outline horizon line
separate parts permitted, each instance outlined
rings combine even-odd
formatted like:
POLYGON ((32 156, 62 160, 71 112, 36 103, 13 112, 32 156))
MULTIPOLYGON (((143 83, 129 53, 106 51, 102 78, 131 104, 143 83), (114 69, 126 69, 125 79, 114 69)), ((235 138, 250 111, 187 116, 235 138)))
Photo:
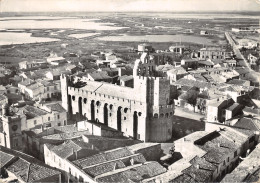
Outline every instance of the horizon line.
POLYGON ((80 12, 89 12, 94 13, 92 12, 103 13, 137 13, 135 12, 144 13, 151 13, 155 12, 160 13, 212 13, 227 12, 231 13, 236 12, 236 13, 241 12, 241 13, 246 12, 254 13, 259 13, 259 15, 260 15, 259 11, 255 10, 222 10, 216 10, 212 11, 208 10, 192 11, 181 11, 183 10, 175 11, 133 11, 135 10, 131 11, 88 11, 90 10, 86 11, 81 10, 79 11, 70 11, 62 10, 58 10, 56 11, 4 11, 0 12, 1 13, 48 13, 65 12, 69 12, 73 13, 80 12))

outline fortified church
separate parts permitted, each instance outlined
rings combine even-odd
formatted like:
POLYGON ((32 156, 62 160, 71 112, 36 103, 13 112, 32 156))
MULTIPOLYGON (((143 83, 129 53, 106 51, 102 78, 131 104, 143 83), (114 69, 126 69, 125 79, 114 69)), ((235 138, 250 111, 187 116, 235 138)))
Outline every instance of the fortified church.
POLYGON ((155 70, 156 65, 152 56, 147 52, 143 52, 140 58, 135 61, 133 72, 134 84, 133 88, 106 83, 105 82, 89 81, 79 84, 80 82, 71 76, 61 75, 62 105, 67 110, 70 115, 78 115, 90 121, 102 123, 107 126, 120 131, 126 136, 141 140, 145 142, 163 142, 169 140, 172 136, 174 105, 170 100, 171 93, 170 82, 167 78, 159 77, 163 75, 155 70))

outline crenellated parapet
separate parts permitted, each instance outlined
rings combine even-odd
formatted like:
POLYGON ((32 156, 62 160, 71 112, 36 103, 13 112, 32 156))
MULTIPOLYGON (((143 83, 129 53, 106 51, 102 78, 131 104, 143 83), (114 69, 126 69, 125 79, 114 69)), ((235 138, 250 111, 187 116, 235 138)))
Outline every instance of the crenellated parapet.
POLYGON ((152 114, 154 118, 161 118, 168 117, 166 118, 173 116, 174 112, 174 105, 162 105, 160 106, 153 106, 153 114, 152 114))

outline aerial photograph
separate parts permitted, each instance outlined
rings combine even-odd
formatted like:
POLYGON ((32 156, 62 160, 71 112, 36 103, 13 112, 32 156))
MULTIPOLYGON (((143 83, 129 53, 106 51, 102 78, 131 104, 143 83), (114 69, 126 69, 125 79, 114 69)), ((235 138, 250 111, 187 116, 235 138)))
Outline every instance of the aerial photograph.
POLYGON ((0 0, 0 182, 7 183, 84 183, 169 183, 197 183, 219 182, 223 183, 260 182, 260 0, 0 0))

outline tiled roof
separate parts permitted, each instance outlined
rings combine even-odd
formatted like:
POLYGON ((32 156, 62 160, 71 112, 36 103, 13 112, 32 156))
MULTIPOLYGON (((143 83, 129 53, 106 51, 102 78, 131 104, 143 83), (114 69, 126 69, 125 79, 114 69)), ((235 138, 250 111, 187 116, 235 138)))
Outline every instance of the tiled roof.
POLYGON ((210 83, 198 81, 191 80, 182 78, 183 79, 180 79, 175 82, 175 85, 188 86, 194 86, 200 88, 210 88, 212 87, 210 83))
POLYGON ((155 176, 166 172, 166 169, 161 166, 158 162, 150 162, 139 166, 129 167, 128 166, 126 170, 122 169, 121 170, 123 171, 116 172, 113 174, 112 174, 98 178, 97 177, 97 182, 129 182, 129 180, 135 182, 139 182, 145 179, 150 178, 155 176))
POLYGON ((255 149, 236 167, 231 173, 227 174, 221 182, 223 183, 226 182, 226 183, 231 182, 258 182, 260 177, 260 169, 259 171, 260 163, 259 159, 260 149, 260 145, 257 145, 255 149))
POLYGON ((125 75, 118 78, 122 81, 128 81, 133 79, 133 76, 131 75, 129 76, 125 75))
POLYGON ((87 74, 95 80, 96 80, 111 79, 110 75, 109 77, 106 71, 95 71, 91 73, 89 73, 87 74))
POLYGON ((7 166, 5 166, 7 170, 13 173, 16 177, 21 179, 25 182, 31 182, 40 181, 46 178, 52 177, 52 176, 61 174, 60 172, 48 166, 36 159, 30 156, 25 154, 18 151, 11 150, 3 147, 1 147, 1 155, 4 155, 4 157, 8 157, 3 154, 8 154, 10 158, 10 156, 17 157, 11 161, 7 166))
POLYGON ((243 110, 244 113, 251 113, 257 115, 259 115, 260 113, 260 109, 254 109, 250 107, 245 107, 243 110))
POLYGON ((65 133, 72 132, 78 132, 77 127, 74 125, 68 125, 64 126, 57 126, 53 127, 55 132, 61 132, 65 133))
POLYGON ((74 161, 75 164, 83 168, 100 163, 121 158, 128 156, 133 155, 127 148, 118 148, 110 151, 108 151, 98 154, 92 156, 77 160, 74 161))
POLYGON ((240 74, 245 74, 250 73, 250 69, 248 68, 236 68, 235 71, 236 71, 240 74))
POLYGON ((234 103, 234 104, 227 108, 226 110, 228 110, 232 111, 236 109, 241 107, 242 106, 238 103, 234 103))
POLYGON ((247 80, 233 79, 234 80, 230 80, 230 81, 226 83, 228 84, 241 85, 246 84, 244 83, 249 82, 247 80))
POLYGON ((236 143, 232 141, 232 140, 225 137, 220 133, 215 131, 208 135, 197 141, 196 142, 195 144, 205 151, 208 152, 203 156, 207 162, 218 163, 224 162, 222 161, 225 160, 227 154, 228 154, 234 151, 238 147, 236 143))
POLYGON ((74 154, 75 151, 78 151, 82 149, 92 149, 92 145, 81 141, 77 139, 73 140, 69 140, 60 145, 56 146, 54 146, 51 150, 55 153, 62 158, 67 158, 74 154))
POLYGON ((160 65, 156 67, 156 70, 159 71, 165 72, 170 70, 175 68, 173 67, 175 66, 168 64, 164 64, 166 65, 160 65))
POLYGON ((183 175, 180 175, 174 179, 168 182, 171 183, 194 183, 198 181, 194 181, 196 180, 190 176, 186 174, 181 174, 183 175))
POLYGON ((22 108, 24 112, 27 117, 27 119, 29 119, 40 116, 48 114, 48 112, 33 106, 25 105, 27 106, 25 106, 22 108))
POLYGON ((205 79, 209 82, 215 82, 215 80, 210 76, 212 75, 206 74, 202 76, 205 78, 207 78, 205 79))
MULTIPOLYGON (((207 169, 208 167, 202 165, 204 164, 195 164, 197 165, 193 165, 182 171, 184 173, 190 176, 191 177, 192 177, 198 182, 208 182, 211 178, 211 177, 213 174, 213 170, 207 169)), ((208 164, 210 164, 209 162, 208 164)))
POLYGON ((61 133, 49 135, 46 136, 45 134, 42 138, 42 139, 57 140, 67 140, 77 138, 82 136, 83 135, 90 135, 90 132, 88 131, 76 131, 78 132, 73 132, 61 133))
POLYGON ((15 158, 16 157, 12 155, 4 152, 0 151, 0 168, 4 167, 4 166, 15 158))
POLYGON ((214 82, 219 83, 225 83, 226 81, 226 80, 222 75, 218 74, 210 74, 210 76, 214 82))
POLYGON ((123 168, 126 167, 124 163, 120 160, 115 160, 117 161, 108 162, 94 166, 92 166, 88 168, 83 169, 83 171, 84 171, 88 174, 93 177, 95 177, 102 174, 112 171, 115 169, 123 168))
POLYGON ((188 72, 182 67, 176 67, 172 69, 167 71, 167 73, 179 75, 177 74, 187 74, 188 72))
POLYGON ((198 61, 198 63, 203 65, 212 66, 215 64, 209 61, 198 61))
POLYGON ((193 166, 195 166, 200 165, 198 166, 202 169, 214 171, 216 168, 216 166, 211 163, 210 163, 203 158, 197 156, 193 158, 190 162, 193 166))
POLYGON ((250 130, 255 131, 260 131, 260 122, 259 122, 256 120, 254 120, 250 118, 249 118, 244 117, 240 119, 234 126, 250 130))
POLYGON ((29 85, 28 84, 27 88, 33 90, 37 89, 42 86, 44 85, 40 83, 34 83, 29 85))
POLYGON ((58 103, 56 103, 54 104, 47 105, 45 106, 49 108, 53 111, 60 112, 61 113, 62 112, 66 112, 66 110, 58 103))
POLYGON ((31 84, 32 84, 36 82, 30 79, 27 79, 18 83, 21 85, 28 86, 31 84))

